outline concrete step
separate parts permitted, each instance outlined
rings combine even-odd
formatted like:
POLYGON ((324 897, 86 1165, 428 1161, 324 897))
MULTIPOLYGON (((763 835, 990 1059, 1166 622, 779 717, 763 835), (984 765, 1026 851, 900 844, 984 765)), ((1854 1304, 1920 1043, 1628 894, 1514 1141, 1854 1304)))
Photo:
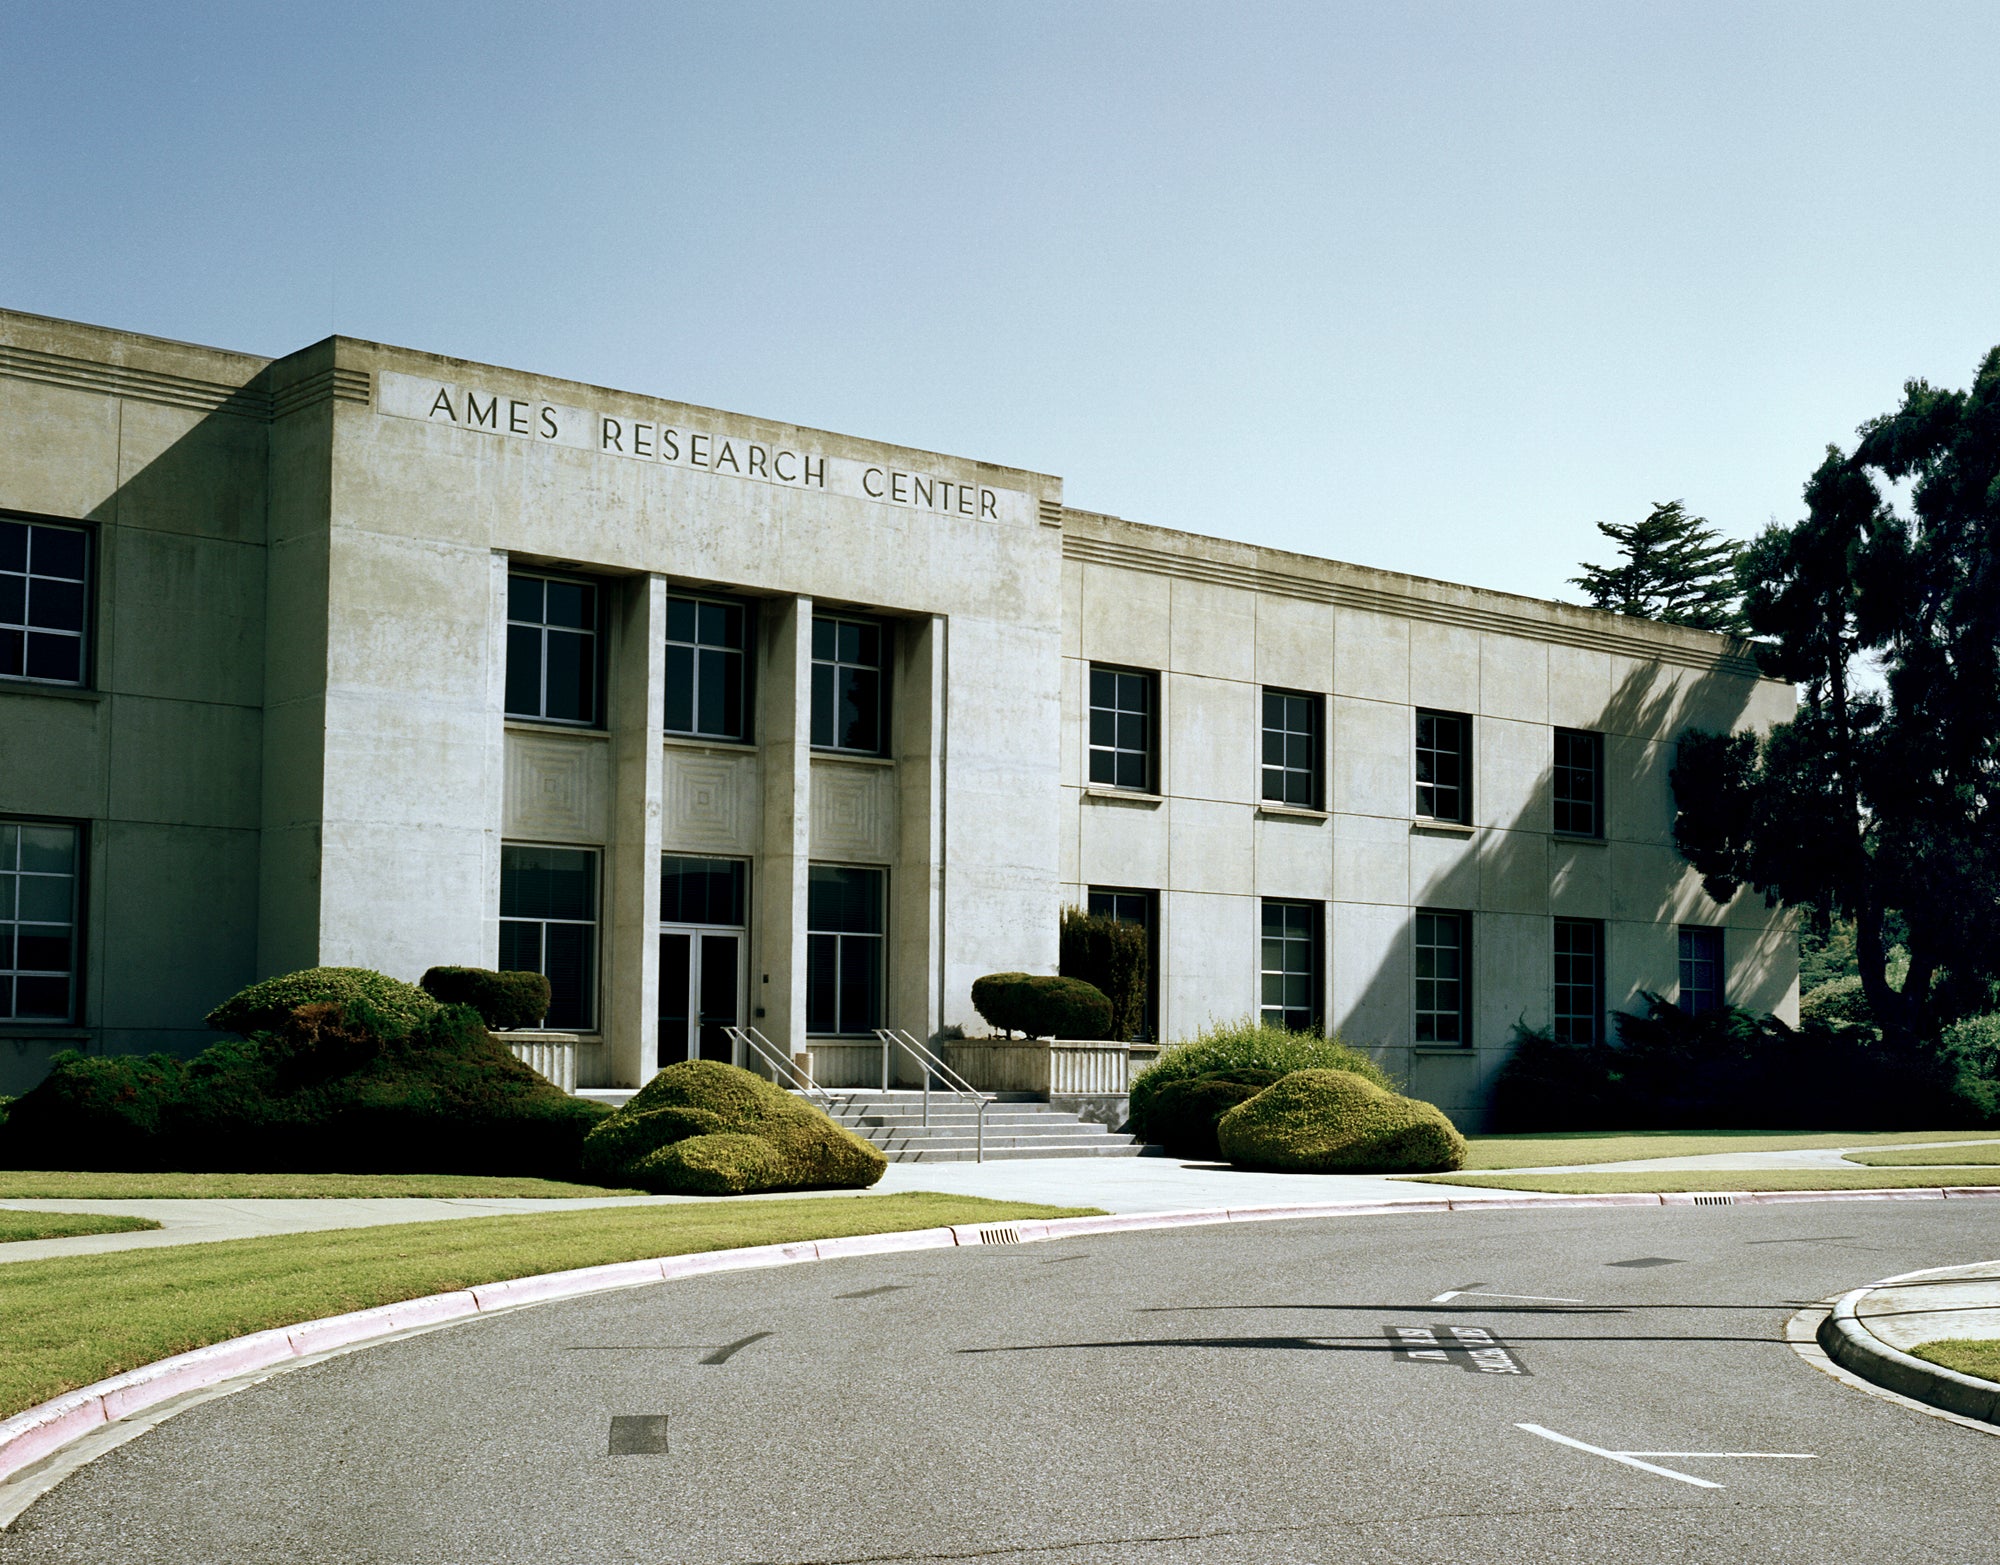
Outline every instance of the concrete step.
MULTIPOLYGON (((1148 1149, 1137 1144, 1109 1145, 1098 1142, 1069 1146, 1059 1143, 1027 1148, 996 1148, 990 1145, 985 1150, 984 1161, 1000 1161, 1080 1157, 1099 1158, 1111 1157, 1126 1158, 1147 1155, 1148 1149)), ((971 1162, 975 1160, 975 1150, 970 1146, 886 1152, 885 1156, 892 1162, 935 1163, 971 1162)))
MULTIPOLYGON (((980 1149, 978 1108, 955 1095, 932 1093, 926 1126, 922 1091, 898 1090, 889 1092, 849 1091, 833 1094, 832 1112, 837 1121, 878 1147, 893 1162, 972 1162, 980 1149)), ((985 1110, 984 1158, 991 1160, 1076 1157, 1141 1156, 1147 1150, 1133 1139, 1025 1094, 1004 1094, 985 1110)))

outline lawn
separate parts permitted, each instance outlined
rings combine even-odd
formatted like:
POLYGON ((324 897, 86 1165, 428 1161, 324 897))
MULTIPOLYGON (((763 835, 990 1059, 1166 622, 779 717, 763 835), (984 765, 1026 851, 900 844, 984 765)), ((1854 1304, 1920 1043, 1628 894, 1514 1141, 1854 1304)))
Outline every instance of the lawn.
POLYGON ((1093 1215, 1095 1211, 926 1193, 905 1193, 832 1200, 811 1198, 600 1208, 374 1227, 16 1262, 0 1266, 0 1417, 60 1393, 171 1354, 263 1329, 495 1281, 605 1263, 746 1246, 1017 1219, 1093 1215))
POLYGON ((184 1173, 0 1170, 0 1199, 230 1199, 347 1197, 512 1198, 574 1198, 637 1195, 640 1191, 523 1177, 438 1174, 338 1174, 184 1173))
POLYGON ((1624 1161, 1638 1159, 1731 1153, 1897 1145, 1977 1137, 1978 1130, 1850 1133, 1748 1130, 1744 1131, 1699 1131, 1581 1132, 1470 1136, 1466 1167, 1471 1170, 1497 1170, 1624 1161))
POLYGON ((159 1229, 161 1224, 151 1219, 107 1214, 69 1213, 0 1210, 0 1244, 22 1241, 159 1229))
POLYGON ((1973 1339, 1946 1339, 1918 1345, 1910 1350, 1914 1356, 1963 1374, 2000 1382, 2000 1341, 1973 1339))
POLYGON ((1627 1171, 1552 1173, 1455 1173, 1396 1177, 1419 1182, 1457 1186, 1573 1194, 1879 1189, 2000 1185, 2000 1168, 1968 1168, 1960 1169, 1895 1169, 1627 1171))
POLYGON ((1972 1145, 1848 1154, 1844 1161, 1874 1167, 1915 1167, 1945 1165, 2000 1165, 2000 1141, 1972 1145))

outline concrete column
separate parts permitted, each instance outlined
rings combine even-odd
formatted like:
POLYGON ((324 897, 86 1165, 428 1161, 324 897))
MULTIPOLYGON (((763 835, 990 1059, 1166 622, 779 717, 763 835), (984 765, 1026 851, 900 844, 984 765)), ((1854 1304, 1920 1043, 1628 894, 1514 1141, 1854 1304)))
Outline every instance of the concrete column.
POLYGON ((807 894, 810 845, 810 756, 812 599, 767 599, 759 614, 761 662, 756 724, 763 765, 762 853, 757 860, 752 912, 753 931, 749 1021, 782 1050, 796 1052, 806 1048, 807 894))
POLYGON ((607 716, 612 745, 610 832, 604 859, 602 1000, 602 1029, 609 1052, 612 1080, 620 1086, 642 1086, 658 1069, 658 923, 662 828, 666 578, 658 574, 626 581, 612 594, 607 716))
MULTIPOLYGON (((898 793, 898 849, 890 887, 887 1022, 929 1043, 942 1024, 942 984, 946 730, 946 654, 948 623, 943 616, 898 623, 892 711, 898 793)), ((915 1083, 922 1080, 914 1063, 899 1052, 898 1080, 915 1083)))

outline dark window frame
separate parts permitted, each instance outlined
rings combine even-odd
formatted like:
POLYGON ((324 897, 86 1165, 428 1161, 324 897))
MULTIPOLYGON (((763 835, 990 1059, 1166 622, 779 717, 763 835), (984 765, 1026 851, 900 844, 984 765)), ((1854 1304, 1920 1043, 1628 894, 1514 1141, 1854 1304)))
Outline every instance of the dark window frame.
MULTIPOLYGON (((12 902, 0 902, 0 923, 8 937, 0 953, 0 1032, 81 1026, 85 1000, 90 842, 90 822, 76 819, 9 814, 0 816, 0 827, 65 829, 71 836, 71 855, 69 913, 67 924, 69 953, 67 1005, 62 1015, 19 1016, 17 984, 24 971, 19 965, 19 891, 12 902)), ((20 849, 17 838, 15 855, 0 868, 0 874, 19 879, 20 849)), ((39 967, 24 970, 30 978, 55 977, 56 969, 39 967)), ((31 922, 42 927, 58 927, 39 918, 31 922)), ((37 878, 55 878, 42 871, 28 871, 37 878)))
POLYGON ((1723 927, 1710 925, 1680 925, 1678 931, 1677 1005, 1694 1016, 1725 1007, 1727 1000, 1726 938, 1723 927), (1713 987, 1705 988, 1699 983, 1700 969, 1705 965, 1712 969, 1713 987), (1709 946, 1709 952, 1693 950, 1697 946, 1709 946))
POLYGON ((1413 814, 1417 819, 1464 825, 1472 823, 1473 793, 1473 717, 1468 714, 1419 707, 1414 710, 1413 814), (1427 736, 1425 723, 1456 725, 1457 746, 1453 749, 1436 742, 1446 730, 1434 725, 1427 736), (1450 813, 1440 808, 1451 793, 1455 807, 1450 813), (1456 770, 1455 780, 1447 780, 1445 773, 1456 770))
POLYGON ((1274 687, 1261 688, 1261 747, 1260 751, 1261 801, 1293 808, 1323 810, 1326 741, 1325 702, 1322 694, 1274 687), (1280 705, 1279 726, 1272 726, 1274 701, 1280 705), (1303 711, 1306 727, 1293 726, 1293 719, 1303 711), (1295 762, 1301 747, 1307 755, 1303 766, 1295 762), (1279 760, 1273 761, 1273 739, 1279 748, 1279 760))
POLYGON ((663 850, 660 855, 660 881, 661 903, 658 923, 662 927, 726 930, 747 930, 749 926, 749 902, 750 860, 732 855, 692 854, 663 850), (708 873, 713 874, 716 867, 727 866, 733 883, 728 894, 734 900, 733 918, 714 918, 713 885, 709 887, 711 901, 704 911, 712 915, 704 918, 687 918, 685 901, 669 913, 668 890, 668 872, 670 863, 687 866, 710 865, 708 873))
POLYGON ((1086 668, 1086 774, 1089 786, 1152 795, 1161 794, 1160 681, 1158 671, 1091 661, 1086 668), (1129 721, 1136 720, 1143 726, 1143 741, 1137 746, 1127 743, 1129 721), (1099 703, 1100 677, 1111 682, 1111 706, 1099 703), (1132 772, 1124 763, 1130 757, 1138 757, 1140 782, 1122 780, 1132 772), (1126 705, 1126 697, 1135 689, 1143 694, 1144 707, 1126 705))
POLYGON ((1605 798, 1604 735, 1599 732, 1556 727, 1552 734, 1552 830, 1557 834, 1601 840, 1605 837, 1605 798), (1583 741, 1584 757, 1580 762, 1576 756, 1577 741, 1583 741))
MULTIPOLYGON (((665 643, 667 660, 665 706, 661 714, 664 733, 670 737, 711 743, 751 745, 755 742, 755 714, 754 705, 756 629, 755 601, 725 594, 668 587, 665 643), (701 728, 704 654, 737 658, 737 683, 738 733, 701 728), (740 644, 732 648, 725 643, 701 641, 700 610, 703 606, 735 611, 740 617, 740 644), (676 727, 672 721, 674 651, 679 648, 688 652, 691 687, 689 694, 690 727, 676 727), (674 605, 689 604, 696 608, 695 640, 679 640, 673 635, 674 605)), ((725 677, 723 701, 727 702, 727 682, 725 677)))
POLYGON ((891 754, 891 676, 894 648, 893 626, 889 621, 866 614, 815 610, 812 616, 809 729, 810 749, 820 753, 881 758, 891 754), (832 706, 822 706, 822 690, 832 702, 844 697, 843 669, 875 675, 875 713, 876 741, 873 746, 839 743, 838 713, 832 706), (875 663, 841 657, 837 626, 872 631, 876 637, 877 654, 875 663), (834 654, 830 658, 821 656, 819 630, 822 625, 836 627, 834 654), (821 670, 830 671, 823 679, 821 670))
POLYGON ((888 944, 890 917, 889 873, 885 866, 814 860, 808 865, 806 1036, 821 1038, 873 1038, 873 1028, 886 1025, 888 1006, 888 944), (815 928, 811 878, 819 870, 874 876, 878 931, 815 928), (851 1029, 845 1027, 848 942, 872 941, 871 978, 874 1017, 851 1029), (829 948, 833 952, 831 969, 836 987, 831 1003, 834 1031, 815 1027, 815 994, 825 998, 817 983, 829 948))
POLYGON ((1151 1042, 1160 1037, 1159 998, 1161 993, 1159 908, 1161 895, 1157 888, 1089 885, 1085 889, 1085 908, 1092 916, 1107 916, 1138 924, 1147 932, 1148 977, 1141 1038, 1126 1041, 1151 1042), (1136 902, 1142 916, 1133 919, 1120 905, 1130 908, 1136 902))
POLYGON ((1262 1022, 1295 1031, 1322 1032, 1325 1014, 1325 903, 1301 899, 1261 898, 1260 909, 1258 1016, 1262 1022), (1309 1002, 1304 1006, 1291 1005, 1289 992, 1281 993, 1275 1005, 1270 996, 1274 977, 1282 991, 1290 991, 1301 976, 1305 981, 1309 1002), (1302 971, 1291 964, 1298 949, 1303 947, 1307 962, 1302 971), (1270 965, 1272 942, 1281 944, 1278 967, 1270 965), (1284 926, 1274 934, 1271 922, 1274 910, 1280 912, 1284 926))
POLYGON ((11 612, 11 590, 0 583, 0 644, 17 635, 22 641, 22 660, 19 672, 7 671, 11 647, 0 646, 0 687, 13 686, 48 689, 93 689, 97 635, 97 578, 100 553, 98 531, 95 524, 37 514, 0 509, 0 525, 24 527, 22 568, 15 570, 0 554, 0 577, 21 583, 21 603, 18 616, 11 612), (80 576, 58 575, 35 571, 35 530, 77 534, 83 554, 80 576), (30 625, 35 606, 33 583, 38 580, 78 588, 78 604, 75 629, 65 625, 30 625), (45 637, 77 643, 75 677, 30 673, 28 669, 34 641, 45 637))
POLYGON ((1557 917, 1552 921, 1552 1035, 1560 1042, 1595 1045, 1606 1041, 1605 971, 1607 962, 1606 927, 1602 920, 1557 917), (1578 963, 1587 961, 1589 969, 1579 972, 1578 963))
POLYGON ((503 842, 499 909, 500 954, 496 954, 496 967, 506 966, 507 925, 537 926, 537 963, 531 970, 547 974, 549 951, 547 930, 550 925, 588 928, 587 977, 580 1000, 584 1008, 580 1022, 563 1019, 559 1011, 561 996, 553 996, 549 1013, 532 1030, 594 1034, 602 1031, 604 889, 604 851, 595 847, 518 840, 503 842), (542 915, 507 915, 507 853, 519 851, 573 853, 584 856, 591 865, 590 915, 587 919, 542 915))
MULTIPOLYGON (((1412 964, 1413 1039, 1418 1045, 1453 1048, 1471 1048, 1473 915, 1465 909, 1418 908, 1412 911, 1412 964), (1453 977, 1424 973, 1424 952, 1455 951, 1457 972, 1453 977), (1450 920, 1458 935, 1453 947, 1425 940, 1425 920, 1450 920), (1455 1006, 1448 1008, 1436 1002, 1443 997, 1436 989, 1426 994, 1425 984, 1456 984, 1455 1006), (1436 1018, 1452 1017, 1456 1037, 1442 1037, 1436 1018)), ((1430 963, 1435 970, 1436 958, 1434 954, 1430 963)), ((1430 932, 1435 935, 1438 926, 1432 925, 1430 932)))
POLYGON ((602 730, 606 727, 608 647, 607 599, 610 582, 584 575, 509 564, 508 576, 507 642, 503 705, 506 720, 549 724, 579 730, 602 730), (586 719, 549 716, 549 632, 588 636, 592 711, 586 719), (516 620, 513 609, 513 584, 519 579, 584 588, 592 594, 589 627, 550 625, 544 608, 541 620, 516 620), (513 704, 515 629, 540 631, 538 642, 537 712, 515 711, 513 704))

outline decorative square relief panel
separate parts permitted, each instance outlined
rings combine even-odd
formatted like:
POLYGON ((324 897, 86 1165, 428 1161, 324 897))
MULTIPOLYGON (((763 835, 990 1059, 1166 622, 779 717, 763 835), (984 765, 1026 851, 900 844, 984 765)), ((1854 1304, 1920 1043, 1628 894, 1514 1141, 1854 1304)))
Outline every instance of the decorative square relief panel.
POLYGON ((852 764, 815 758, 811 766, 811 853, 815 858, 846 859, 883 862, 894 858, 896 835, 896 771, 890 767, 852 764))
POLYGON ((706 851, 748 855, 758 850, 759 790, 758 760, 753 754, 733 755, 681 750, 669 746, 665 755, 662 842, 667 851, 706 851))
POLYGON ((606 840, 609 794, 609 747, 604 741, 592 738, 509 732, 506 736, 502 835, 509 837, 600 844, 606 840))

